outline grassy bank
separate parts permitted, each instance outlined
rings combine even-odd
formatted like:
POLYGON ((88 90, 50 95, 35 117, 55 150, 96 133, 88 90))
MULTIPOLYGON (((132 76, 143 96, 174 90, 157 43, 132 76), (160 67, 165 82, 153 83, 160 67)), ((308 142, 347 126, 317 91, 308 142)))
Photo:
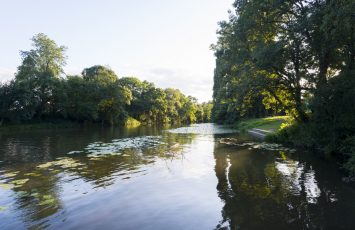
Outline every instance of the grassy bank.
MULTIPOLYGON (((289 145, 299 148, 311 149, 319 155, 335 161, 341 165, 341 168, 346 170, 348 176, 343 180, 347 181, 351 181, 355 182, 355 135, 351 134, 351 121, 346 122, 342 121, 342 128, 341 132, 335 129, 335 131, 325 126, 321 123, 317 123, 313 121, 306 123, 300 123, 293 120, 287 116, 278 116, 276 117, 271 117, 245 120, 240 122, 235 125, 239 130, 244 131, 250 130, 255 128, 268 131, 271 133, 264 133, 264 141, 289 145), (338 135, 343 137, 341 138, 328 138, 332 135, 338 135)), ((255 130, 256 134, 259 131, 255 130)))
POLYGON ((281 125, 289 120, 291 118, 288 116, 277 116, 273 117, 259 118, 254 119, 250 119, 241 121, 235 124, 236 128, 242 131, 244 131, 255 128, 261 129, 269 131, 274 132, 280 129, 281 125))

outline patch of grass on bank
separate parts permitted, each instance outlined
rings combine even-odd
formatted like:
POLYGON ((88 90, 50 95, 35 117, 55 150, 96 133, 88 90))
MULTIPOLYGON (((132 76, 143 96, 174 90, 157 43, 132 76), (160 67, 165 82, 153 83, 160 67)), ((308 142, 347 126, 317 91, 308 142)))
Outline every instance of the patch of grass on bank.
POLYGON ((245 131, 250 129, 255 128, 261 129, 274 132, 275 131, 279 130, 282 124, 285 123, 290 120, 290 116, 273 116, 275 117, 258 118, 254 119, 250 119, 238 122, 236 125, 236 128, 242 131, 245 131))

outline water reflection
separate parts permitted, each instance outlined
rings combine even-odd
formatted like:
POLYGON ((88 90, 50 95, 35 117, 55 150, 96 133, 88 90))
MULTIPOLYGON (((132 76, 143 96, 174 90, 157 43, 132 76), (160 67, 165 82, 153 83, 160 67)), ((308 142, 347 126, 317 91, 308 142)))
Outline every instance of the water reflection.
MULTIPOLYGON (((164 132, 159 136, 153 136, 129 137, 113 139, 107 142, 97 141, 88 144, 84 147, 79 135, 77 140, 68 146, 80 146, 81 150, 77 147, 73 150, 63 154, 67 142, 59 148, 62 154, 57 153, 58 142, 62 141, 62 137, 54 138, 56 142, 51 142, 51 137, 47 137, 34 142, 31 138, 18 141, 11 138, 6 139, 3 143, 1 154, 2 165, 0 173, 0 216, 4 221, 1 228, 7 229, 16 226, 39 228, 47 228, 52 219, 58 219, 65 212, 61 199, 61 190, 73 187, 72 192, 79 194, 76 198, 101 188, 105 189, 120 180, 126 180, 137 175, 144 175, 150 165, 155 163, 156 159, 172 160, 182 158, 184 150, 193 139, 194 135, 186 134, 180 136, 164 132), (6 219, 19 221, 15 224, 6 219), (20 218, 12 216, 15 212, 20 218)), ((101 136, 99 138, 95 135, 93 139, 107 139, 101 136)), ((119 136, 131 136, 126 133, 119 136)), ((149 134, 157 134, 155 131, 149 134)), ((70 138, 64 139, 70 142, 70 138)))
POLYGON ((218 125, 211 123, 207 123, 202 125, 200 124, 193 124, 189 126, 181 127, 173 129, 168 130, 168 132, 172 133, 181 134, 187 133, 192 134, 206 135, 219 134, 236 133, 238 131, 237 130, 230 126, 224 125, 218 125))
POLYGON ((333 169, 326 168, 321 164, 315 165, 320 166, 318 175, 310 163, 296 160, 297 154, 292 151, 283 151, 260 147, 250 148, 250 144, 245 145, 226 143, 225 139, 219 138, 215 147, 214 153, 216 164, 215 170, 218 181, 217 189, 219 196, 225 204, 222 211, 222 219, 215 229, 336 229, 350 229, 352 225, 346 225, 353 221, 352 213, 355 209, 353 200, 351 205, 346 204, 346 199, 338 203, 332 203, 338 200, 337 196, 354 196, 353 190, 349 195, 344 190, 341 195, 338 187, 345 187, 340 182, 340 177, 333 181, 328 179, 339 174, 333 169), (336 213, 341 210, 345 211, 340 217, 336 213), (319 179, 326 183, 320 184, 319 179), (327 178, 330 174, 334 175, 327 178), (233 146, 232 150, 229 146, 233 146), (329 170, 324 172, 321 170, 329 170))
POLYGON ((256 142, 248 137, 233 133, 229 128, 207 124, 165 131, 157 127, 129 129, 104 129, 17 133, 0 135, 0 229, 61 229, 65 228, 106 229, 248 229, 350 229, 355 223, 353 216, 355 209, 355 193, 352 187, 342 183, 336 167, 311 156, 280 145, 256 142))

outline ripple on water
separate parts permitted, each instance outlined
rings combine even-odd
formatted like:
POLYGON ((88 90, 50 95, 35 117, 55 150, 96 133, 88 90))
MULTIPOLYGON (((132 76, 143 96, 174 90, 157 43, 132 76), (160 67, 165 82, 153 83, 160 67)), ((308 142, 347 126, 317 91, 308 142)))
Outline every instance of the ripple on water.
POLYGON ((294 152, 297 150, 290 148, 284 147, 283 145, 274 143, 258 142, 249 142, 241 141, 235 138, 218 138, 217 141, 220 144, 235 146, 243 147, 247 147, 251 150, 252 149, 257 149, 275 151, 283 151, 294 152))
POLYGON ((168 132, 178 134, 201 134, 206 135, 219 134, 224 134, 235 133, 239 132, 235 129, 234 129, 229 126, 221 125, 217 125, 212 123, 209 123, 205 124, 194 124, 186 127, 182 127, 168 130, 168 132))
MULTIPOLYGON (((85 136, 82 141, 76 140, 65 148, 63 143, 72 142, 73 136, 59 135, 54 145, 61 148, 49 148, 51 142, 40 142, 36 148, 31 147, 27 155, 38 154, 36 161, 23 164, 9 164, 6 159, 0 166, 0 229, 43 228, 57 229, 66 228, 113 228, 118 221, 123 229, 137 229, 146 227, 163 228, 170 222, 173 229, 184 229, 194 227, 198 229, 224 229, 240 226, 247 229, 252 228, 283 229, 320 228, 335 229, 340 226, 352 228, 354 221, 354 192, 349 186, 340 184, 337 172, 325 162, 314 161, 312 156, 300 153, 292 154, 295 150, 276 144, 256 142, 241 135, 209 135, 214 134, 236 133, 228 127, 209 124, 199 124, 163 132, 160 136, 145 136, 126 138, 136 134, 111 135, 112 129, 107 130, 110 136, 93 134, 83 132, 85 136), (329 216, 334 217, 329 222, 325 221, 329 216), (103 142, 97 140, 109 140, 103 142)), ((17 151, 14 147, 7 151, 6 157, 17 151)), ((160 135, 160 131, 146 133, 160 135)))

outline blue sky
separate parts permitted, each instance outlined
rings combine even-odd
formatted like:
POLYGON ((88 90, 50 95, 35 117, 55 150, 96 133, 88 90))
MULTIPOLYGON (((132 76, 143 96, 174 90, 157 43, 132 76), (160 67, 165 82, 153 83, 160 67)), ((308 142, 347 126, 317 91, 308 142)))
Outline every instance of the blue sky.
POLYGON ((30 38, 37 33, 44 33, 61 45, 67 46, 67 64, 64 69, 67 74, 79 74, 83 68, 98 64, 110 66, 119 76, 135 76, 143 80, 154 82, 157 86, 179 88, 182 92, 196 97, 201 101, 211 100, 213 81, 213 71, 215 64, 213 53, 209 48, 210 44, 216 41, 217 22, 226 19, 233 0, 87 0, 0 0, 0 27, 2 31, 0 38, 0 81, 11 79, 21 61, 18 50, 29 50, 31 46, 30 38))

